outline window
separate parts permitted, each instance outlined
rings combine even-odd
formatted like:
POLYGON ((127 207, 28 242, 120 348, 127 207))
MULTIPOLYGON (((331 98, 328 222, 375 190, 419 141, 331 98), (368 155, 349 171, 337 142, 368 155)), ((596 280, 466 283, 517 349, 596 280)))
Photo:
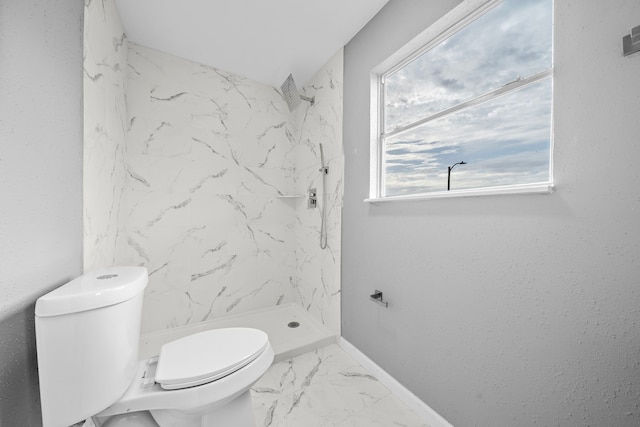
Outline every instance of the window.
POLYGON ((467 0, 394 56, 375 69, 372 75, 372 102, 378 107, 372 125, 372 173, 371 199, 377 201, 404 198, 506 193, 550 190, 552 183, 552 30, 553 0, 467 0))

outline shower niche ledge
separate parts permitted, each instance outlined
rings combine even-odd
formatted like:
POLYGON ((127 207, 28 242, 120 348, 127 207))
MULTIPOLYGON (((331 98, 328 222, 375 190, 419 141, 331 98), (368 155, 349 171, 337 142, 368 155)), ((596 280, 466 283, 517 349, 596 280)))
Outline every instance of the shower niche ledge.
POLYGON ((276 198, 281 199, 292 199, 303 198, 306 196, 303 194, 284 194, 276 196, 276 198))

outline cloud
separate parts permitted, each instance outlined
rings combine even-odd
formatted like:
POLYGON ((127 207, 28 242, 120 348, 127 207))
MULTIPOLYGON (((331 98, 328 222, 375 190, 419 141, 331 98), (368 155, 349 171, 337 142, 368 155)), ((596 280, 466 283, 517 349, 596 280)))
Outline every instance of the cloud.
MULTIPOLYGON (((551 79, 548 78, 487 102, 432 121, 385 141, 386 193, 390 195, 446 190, 447 166, 465 159, 468 164, 457 166, 454 172, 457 189, 547 181, 549 172, 551 120, 551 79)), ((506 0, 486 14, 386 79, 385 86, 385 131, 410 123, 503 86, 516 79, 530 76, 552 67, 551 36, 552 0, 506 0)))
POLYGON ((469 108, 427 123, 409 132, 388 139, 385 145, 386 195, 408 194, 417 192, 446 190, 447 167, 462 160, 469 164, 455 167, 456 188, 489 187, 503 185, 543 182, 548 179, 550 154, 551 120, 551 79, 549 78, 475 107, 469 108))
POLYGON ((552 0, 507 0, 502 3, 466 27, 400 70, 387 77, 385 82, 386 130, 409 123, 500 87, 520 77, 526 77, 552 67, 551 38, 552 0))

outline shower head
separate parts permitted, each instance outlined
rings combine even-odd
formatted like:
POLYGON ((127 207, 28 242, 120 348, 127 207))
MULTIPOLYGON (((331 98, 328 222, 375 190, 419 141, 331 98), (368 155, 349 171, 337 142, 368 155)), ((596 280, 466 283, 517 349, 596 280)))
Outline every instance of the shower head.
POLYGON ((291 73, 287 78, 281 86, 282 93, 285 100, 291 112, 299 105, 301 99, 310 102, 311 105, 314 105, 315 97, 309 97, 302 95, 299 93, 292 75, 291 73))

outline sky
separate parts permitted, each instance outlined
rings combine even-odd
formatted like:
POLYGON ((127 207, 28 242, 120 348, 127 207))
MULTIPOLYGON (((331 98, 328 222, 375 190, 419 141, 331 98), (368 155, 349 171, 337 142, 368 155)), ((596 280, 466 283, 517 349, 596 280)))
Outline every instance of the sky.
MULTIPOLYGON (((385 196, 402 195, 447 190, 447 166, 464 160, 468 164, 456 166, 452 173, 451 190, 549 181, 551 129, 552 80, 548 77, 486 102, 431 121, 384 140, 385 196)), ((501 87, 510 82, 537 74, 552 67, 552 0, 506 0, 472 23, 400 70, 385 77, 385 98, 384 131, 388 132, 501 87)))

